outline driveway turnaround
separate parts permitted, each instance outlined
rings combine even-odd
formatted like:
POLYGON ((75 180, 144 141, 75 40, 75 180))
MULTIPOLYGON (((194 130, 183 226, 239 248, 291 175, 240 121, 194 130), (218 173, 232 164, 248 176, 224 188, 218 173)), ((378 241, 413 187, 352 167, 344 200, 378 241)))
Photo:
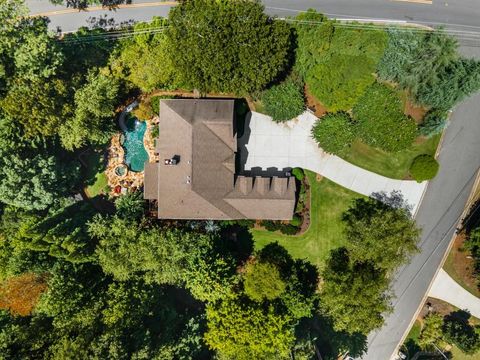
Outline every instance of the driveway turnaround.
POLYGON ((307 111, 297 118, 284 123, 274 123, 270 117, 256 112, 252 112, 248 128, 239 140, 240 150, 240 158, 246 172, 253 169, 258 171, 273 168, 281 169, 299 167, 313 171, 331 180, 344 187, 361 194, 369 196, 373 193, 383 191, 389 193, 396 190, 401 192, 407 202, 412 208, 412 212, 415 214, 428 182, 417 183, 416 181, 391 179, 358 167, 336 156, 327 153, 320 148, 311 136, 311 128, 317 119, 311 112, 307 111))
POLYGON ((440 270, 435 279, 429 292, 429 296, 442 300, 451 304, 462 310, 466 310, 474 317, 480 318, 480 299, 469 292, 452 279, 442 268, 440 270))

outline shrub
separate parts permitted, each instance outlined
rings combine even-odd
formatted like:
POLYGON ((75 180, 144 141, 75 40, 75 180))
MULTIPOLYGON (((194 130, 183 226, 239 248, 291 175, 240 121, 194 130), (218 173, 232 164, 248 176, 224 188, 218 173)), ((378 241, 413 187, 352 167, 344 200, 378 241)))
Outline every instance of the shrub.
POLYGON ((374 83, 367 90, 353 109, 353 117, 358 123, 358 136, 367 144, 389 152, 394 152, 406 149, 410 147, 416 136, 417 131, 415 122, 403 113, 403 109, 402 102, 397 93, 394 89, 378 83, 374 83))
POLYGON ((373 61, 362 55, 350 56, 342 54, 333 54, 314 67, 307 77, 306 81, 312 94, 324 105, 332 112, 351 109, 358 99, 365 91, 368 86, 372 84, 375 80, 373 73, 375 66, 373 61))
POLYGON ((410 174, 417 182, 421 182, 425 180, 429 180, 435 177, 439 169, 439 165, 435 158, 430 155, 424 154, 418 156, 414 159, 410 168, 410 174))
POLYGON ((278 224, 271 220, 262 220, 260 224, 268 231, 274 232, 275 231, 279 230, 279 228, 278 224))
POLYGON ((274 121, 278 122, 290 120, 301 114, 305 109, 305 101, 303 91, 303 84, 289 77, 283 82, 278 85, 275 85, 264 91, 261 97, 262 104, 264 105, 264 109, 267 114, 272 117, 274 121))
POLYGON ((447 124, 448 112, 444 110, 440 109, 431 109, 425 116, 422 123, 419 127, 419 134, 429 137, 441 132, 445 128, 447 124))
POLYGON ((133 111, 133 113, 138 119, 143 120, 147 120, 151 118, 157 113, 152 112, 152 107, 149 99, 145 99, 144 101, 140 102, 139 106, 133 111))
POLYGON ((299 229, 299 227, 295 226, 292 224, 281 224, 280 227, 280 232, 285 235, 294 235, 298 233, 299 229))
POLYGON ((292 174, 297 180, 302 181, 304 179, 305 175, 303 169, 297 167, 292 169, 292 174))
POLYGON ((290 222, 290 225, 297 227, 300 227, 303 222, 302 216, 295 214, 290 222))
POLYGON ((355 138, 354 126, 350 116, 346 113, 336 113, 332 114, 327 114, 316 122, 312 129, 312 135, 321 148, 327 152, 334 154, 342 155, 348 152, 355 138))

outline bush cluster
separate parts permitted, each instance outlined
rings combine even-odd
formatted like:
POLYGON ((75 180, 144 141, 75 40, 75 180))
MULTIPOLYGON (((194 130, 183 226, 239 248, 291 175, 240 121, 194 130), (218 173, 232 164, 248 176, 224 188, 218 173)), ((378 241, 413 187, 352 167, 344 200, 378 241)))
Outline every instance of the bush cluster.
POLYGON ((305 175, 303 169, 297 167, 292 169, 292 174, 298 181, 302 181, 304 179, 305 175))
POLYGON ((275 231, 279 231, 283 234, 288 235, 295 235, 300 230, 299 226, 296 226, 290 223, 291 224, 286 224, 281 222, 281 221, 268 220, 264 220, 260 223, 266 230, 274 232, 275 231))
POLYGON ((423 154, 418 156, 414 159, 410 168, 410 173, 413 178, 418 182, 420 182, 434 178, 438 172, 439 168, 439 164, 433 156, 427 154, 423 154))
POLYGON ((307 85, 314 96, 331 111, 348 110, 356 103, 367 87, 375 81, 374 73, 378 62, 382 55, 387 42, 387 34, 382 30, 364 31, 338 27, 334 23, 319 15, 312 12, 308 12, 299 16, 299 20, 315 20, 322 23, 318 26, 313 27, 302 24, 297 25, 297 29, 299 48, 297 52, 297 62, 296 66, 305 78, 307 85))
POLYGON ((389 152, 395 152, 409 148, 415 139, 417 132, 417 128, 414 120, 404 114, 402 107, 402 102, 395 90, 385 85, 375 83, 368 88, 357 104, 353 109, 353 118, 357 121, 358 129, 358 136, 367 144, 389 152))
POLYGON ((303 91, 303 83, 296 81, 291 76, 281 83, 273 86, 263 92, 261 99, 265 112, 272 117, 274 121, 279 122, 286 121, 294 118, 301 114, 305 109, 305 101, 303 91))
POLYGON ((348 152, 355 138, 355 128, 351 118, 347 113, 340 112, 342 113, 330 113, 318 120, 316 122, 312 129, 312 135, 322 149, 333 154, 343 155, 348 152))

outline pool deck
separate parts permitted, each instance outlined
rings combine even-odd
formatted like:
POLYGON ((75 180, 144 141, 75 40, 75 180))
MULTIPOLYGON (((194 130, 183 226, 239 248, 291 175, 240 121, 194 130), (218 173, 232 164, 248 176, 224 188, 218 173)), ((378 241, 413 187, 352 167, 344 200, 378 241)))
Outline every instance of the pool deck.
MULTIPOLYGON (((115 197, 131 189, 137 189, 143 186, 144 176, 144 172, 134 172, 128 169, 126 175, 120 176, 115 173, 115 169, 120 165, 125 165, 125 151, 120 142, 121 133, 119 132, 112 137, 110 145, 108 149, 108 154, 107 167, 105 173, 107 177, 110 190, 110 196, 115 197), (114 191, 117 186, 121 187, 121 192, 117 193, 114 191)), ((158 160, 155 154, 155 142, 151 134, 152 125, 158 124, 159 118, 155 117, 149 120, 146 120, 147 125, 143 140, 145 148, 149 157, 149 161, 154 161, 158 160)), ((127 111, 125 110, 120 114, 119 121, 119 125, 122 131, 128 131, 125 122, 127 111)))

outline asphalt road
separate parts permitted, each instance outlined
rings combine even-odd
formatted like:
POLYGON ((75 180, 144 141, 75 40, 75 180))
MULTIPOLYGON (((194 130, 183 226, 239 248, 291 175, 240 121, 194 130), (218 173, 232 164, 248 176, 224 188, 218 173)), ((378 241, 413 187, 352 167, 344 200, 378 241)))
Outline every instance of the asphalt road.
MULTIPOLYGON (((446 251, 473 185, 476 173, 480 166, 480 93, 458 105, 452 115, 450 124, 445 133, 439 156, 440 170, 436 178, 430 182, 421 205, 416 216, 417 223, 422 229, 422 235, 420 243, 421 252, 412 258, 411 263, 400 269, 395 276, 393 288, 396 297, 393 302, 394 312, 386 318, 386 325, 379 331, 369 335, 368 353, 361 359, 376 360, 385 360, 389 359, 407 330, 413 317, 429 287, 440 263, 446 251)), ((466 54, 480 58, 480 47, 460 49, 466 54)))
MULTIPOLYGON (((458 105, 452 116, 450 125, 446 131, 439 157, 441 167, 438 176, 430 183, 416 218, 423 231, 420 244, 421 252, 414 257, 410 264, 399 270, 395 277, 393 288, 396 298, 394 302, 394 312, 386 318, 386 324, 381 330, 370 335, 368 353, 362 358, 369 360, 387 360, 391 357, 412 319, 423 298, 444 255, 466 202, 474 181, 474 176, 480 165, 480 103, 480 93, 458 105)), ((295 15, 299 11, 314 8, 332 17, 341 18, 361 18, 405 21, 432 26, 443 25, 459 35, 461 44, 470 45, 461 49, 466 55, 480 57, 480 0, 433 0, 433 5, 385 0, 263 0, 267 12, 283 17, 295 15)), ((78 27, 87 25, 87 19, 101 17, 112 18, 118 23, 130 20, 141 21, 150 20, 152 16, 167 16, 169 9, 166 5, 148 7, 121 9, 106 11, 77 12, 51 16, 51 29, 61 27, 62 31, 75 31, 78 27)), ((26 0, 32 13, 36 13, 57 10, 63 8, 53 6, 45 0, 26 0)), ((133 0, 133 4, 152 2, 156 0, 133 0)))

